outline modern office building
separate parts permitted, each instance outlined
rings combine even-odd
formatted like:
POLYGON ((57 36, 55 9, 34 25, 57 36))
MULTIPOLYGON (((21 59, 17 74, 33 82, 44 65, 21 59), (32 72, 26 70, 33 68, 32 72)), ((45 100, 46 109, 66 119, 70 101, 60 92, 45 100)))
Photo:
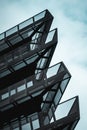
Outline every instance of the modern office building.
POLYGON ((71 75, 66 67, 63 62, 61 62, 50 67, 49 66, 54 52, 58 41, 57 35, 57 29, 50 30, 53 19, 52 14, 47 10, 46 10, 32 17, 12 28, 1 34, 0 35, 0 130, 74 130, 74 129, 80 118, 79 109, 79 101, 77 96, 66 101, 60 104, 60 101, 67 86, 71 77, 71 75))

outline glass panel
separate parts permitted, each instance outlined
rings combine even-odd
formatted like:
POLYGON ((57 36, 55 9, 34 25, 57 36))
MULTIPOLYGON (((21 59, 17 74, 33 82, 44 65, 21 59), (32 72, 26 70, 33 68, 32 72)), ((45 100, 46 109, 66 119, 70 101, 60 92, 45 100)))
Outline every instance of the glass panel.
POLYGON ((54 101, 55 105, 58 105, 60 99, 62 95, 60 89, 59 89, 55 97, 54 101))
POLYGON ((13 105, 11 104, 6 106, 1 110, 3 111, 7 110, 13 107, 13 105))
POLYGON ((60 85, 60 87, 63 93, 64 91, 69 80, 70 79, 66 79, 62 81, 60 85))
POLYGON ((53 116, 50 122, 50 123, 54 122, 53 116))
POLYGON ((49 119, 47 115, 44 121, 44 125, 47 125, 49 123, 49 119))
POLYGON ((0 39, 1 41, 4 37, 4 33, 0 34, 0 39))
POLYGON ((0 44, 0 51, 4 50, 4 49, 8 48, 8 46, 4 41, 3 39, 1 46, 0 44))
POLYGON ((9 97, 9 93, 8 92, 2 95, 1 96, 2 100, 3 100, 9 97))
POLYGON ((32 30, 30 31, 28 31, 28 37, 35 31, 32 30))
POLYGON ((34 130, 40 127, 38 118, 37 120, 32 121, 33 128, 34 130))
POLYGON ((48 92, 43 96, 43 101, 46 99, 48 92))
POLYGON ((22 130, 31 130, 30 123, 28 123, 22 126, 22 130))
POLYGON ((36 49, 37 46, 34 44, 30 44, 30 50, 32 50, 36 49))
POLYGON ((43 58, 42 58, 38 61, 37 68, 43 68, 44 64, 46 63, 47 59, 43 58))
POLYGON ((14 89, 12 90, 11 90, 10 94, 11 96, 15 94, 16 94, 16 90, 14 89))
POLYGON ((15 71, 16 70, 20 69, 25 66, 25 63, 23 62, 20 63, 14 66, 15 71))
POLYGON ((33 56, 29 58, 28 58, 24 60, 28 63, 26 64, 29 64, 33 62, 37 59, 38 56, 36 55, 34 56, 33 56))
POLYGON ((58 64, 52 67, 47 70, 47 75, 46 73, 47 77, 48 78, 49 78, 57 74, 60 64, 58 64))
POLYGON ((4 72, 0 73, 0 78, 5 76, 11 73, 10 72, 9 70, 4 70, 4 72))
POLYGON ((33 81, 29 81, 28 83, 27 81, 27 88, 31 87, 32 85, 33 87, 33 81))
POLYGON ((36 76, 36 80, 40 80, 41 78, 41 73, 37 73, 36 76))
POLYGON ((36 21, 44 17, 46 12, 45 11, 35 16, 34 19, 36 21))
POLYGON ((75 98, 73 99, 68 101, 60 104, 56 110, 55 112, 55 116, 57 120, 67 116, 75 100, 75 98))
POLYGON ((44 91, 42 90, 37 92, 36 92, 31 95, 34 97, 42 93, 44 91))
POLYGON ((53 31, 49 32, 45 43, 47 43, 51 41, 52 41, 55 31, 54 29, 53 31))
POLYGON ((22 91, 26 89, 25 84, 23 84, 23 85, 17 88, 18 93, 19 92, 22 91))
POLYGON ((27 26, 33 23, 33 19, 32 18, 25 21, 20 24, 19 25, 19 29, 22 29, 27 26))
POLYGON ((17 30, 17 26, 14 27, 10 29, 11 30, 6 31, 6 36, 8 36, 16 32, 17 30))

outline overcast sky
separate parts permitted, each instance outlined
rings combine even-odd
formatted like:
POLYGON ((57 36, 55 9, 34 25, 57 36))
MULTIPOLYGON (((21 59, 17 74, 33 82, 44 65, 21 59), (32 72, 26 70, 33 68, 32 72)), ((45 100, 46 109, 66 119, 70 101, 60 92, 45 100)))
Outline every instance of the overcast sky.
POLYGON ((72 76, 70 83, 69 83, 62 100, 65 100, 74 96, 79 95, 80 105, 80 110, 81 118, 76 128, 76 130, 86 130, 87 128, 87 88, 86 90, 87 84, 87 0, 72 0, 74 1, 68 0, 0 0, 0 33, 1 33, 19 23, 46 9, 47 9, 53 14, 54 18, 53 24, 52 25, 52 29, 57 27, 58 29, 58 38, 59 38, 57 47, 52 60, 51 65, 52 65, 61 61, 63 61, 67 67, 70 72, 72 76))

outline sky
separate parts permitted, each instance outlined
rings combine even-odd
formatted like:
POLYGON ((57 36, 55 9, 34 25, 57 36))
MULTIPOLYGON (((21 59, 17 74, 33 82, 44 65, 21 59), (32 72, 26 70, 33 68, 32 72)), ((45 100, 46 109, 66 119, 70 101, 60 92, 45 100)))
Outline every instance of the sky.
POLYGON ((25 20, 42 11, 46 9, 47 9, 51 12, 54 17, 54 19, 51 29, 58 27, 58 44, 55 51, 54 55, 52 59, 51 65, 55 64, 61 61, 65 62, 64 63, 67 67, 72 76, 72 77, 69 84, 68 85, 63 97, 62 100, 64 100, 68 99, 77 95, 79 95, 80 111, 80 118, 81 118, 75 130, 86 130, 87 128, 87 100, 87 92, 86 86, 87 88, 87 81, 86 83, 87 77, 87 29, 87 0, 72 0, 74 1, 66 0, 0 0, 0 33, 1 33, 12 27, 25 20))

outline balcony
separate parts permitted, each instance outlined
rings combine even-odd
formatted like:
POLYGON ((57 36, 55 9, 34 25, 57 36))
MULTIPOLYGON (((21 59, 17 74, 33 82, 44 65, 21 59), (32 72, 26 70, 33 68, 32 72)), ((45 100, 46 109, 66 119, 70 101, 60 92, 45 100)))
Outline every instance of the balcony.
POLYGON ((15 120, 14 120, 4 127, 4 130, 26 130, 24 129, 29 130, 50 130, 48 129, 53 130, 74 130, 74 129, 80 118, 79 111, 79 105, 78 96, 75 97, 70 99, 59 104, 58 105, 56 110, 54 110, 54 107, 51 107, 50 115, 51 114, 52 116, 50 120, 50 116, 49 113, 45 113, 41 112, 39 113, 35 113, 29 116, 25 117, 24 116, 21 120, 20 118, 15 120), (41 118, 43 113, 43 116, 47 118, 48 117, 46 124, 44 124, 44 121, 42 125, 42 120, 41 118))
POLYGON ((1 56, 6 53, 10 51, 15 49, 16 48, 20 46, 28 41, 28 42, 35 38, 36 37, 42 36, 41 38, 42 38, 44 42, 45 40, 47 35, 47 31, 48 33, 53 19, 53 17, 48 10, 46 10, 34 16, 19 24, 12 28, 1 34, 0 35, 0 56, 1 56), (43 37, 42 35, 44 30, 46 31, 45 33, 45 37, 43 37))
MULTIPOLYGON (((49 113, 49 115, 51 110, 50 108, 54 106, 55 109, 55 111, 64 92, 71 77, 70 73, 69 72, 63 63, 64 62, 61 62, 57 64, 36 74, 25 79, 5 89, 0 92, 0 110, 2 118, 0 120, 1 124, 14 120, 18 117, 20 117, 22 121, 22 115, 23 117, 23 118, 28 116, 34 113, 38 112, 45 113, 49 113), (10 114, 12 116, 9 116, 10 114), (36 107, 33 107, 34 106, 36 107), (9 112, 9 115, 8 114, 9 112), (8 118, 9 117, 9 120, 8 118)), ((47 117, 45 116, 43 116, 43 118, 41 122, 42 124, 47 122, 47 117)), ((52 117, 52 115, 51 114, 50 117, 50 121, 52 117)))
MULTIPOLYGON (((57 43, 57 29, 55 29, 49 32, 47 37, 45 43, 41 44, 37 42, 34 45, 34 43, 32 40, 30 44, 28 43, 23 45, 15 50, 12 51, 4 55, 0 58, 0 85, 1 83, 0 89, 4 89, 4 88, 9 86, 25 78, 34 74, 35 73, 39 72, 45 68, 47 68, 49 65, 53 54, 57 43)), ((37 38, 34 40, 38 41, 37 38)))

